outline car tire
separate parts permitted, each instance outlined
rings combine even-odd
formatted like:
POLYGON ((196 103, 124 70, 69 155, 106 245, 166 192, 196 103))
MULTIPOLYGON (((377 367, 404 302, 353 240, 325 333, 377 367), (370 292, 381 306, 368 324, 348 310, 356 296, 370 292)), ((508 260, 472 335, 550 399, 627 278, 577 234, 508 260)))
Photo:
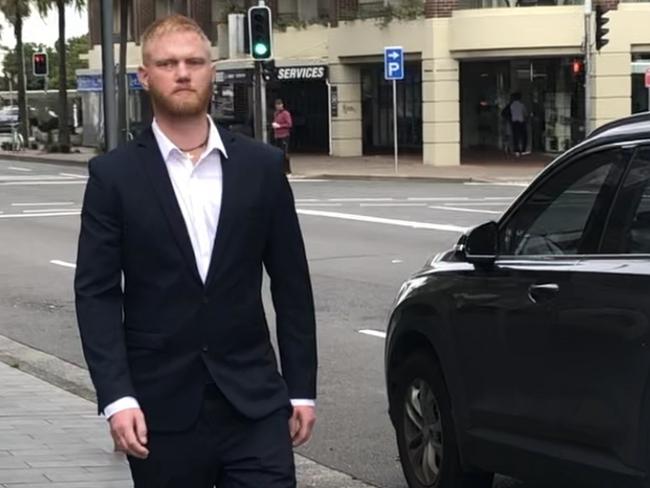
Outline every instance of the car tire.
POLYGON ((403 471, 410 488, 488 488, 492 486, 493 475, 480 472, 465 472, 460 465, 456 432, 451 413, 450 399, 438 362, 424 352, 417 352, 407 359, 394 377, 395 385, 391 399, 395 416, 395 426, 398 448, 403 471))

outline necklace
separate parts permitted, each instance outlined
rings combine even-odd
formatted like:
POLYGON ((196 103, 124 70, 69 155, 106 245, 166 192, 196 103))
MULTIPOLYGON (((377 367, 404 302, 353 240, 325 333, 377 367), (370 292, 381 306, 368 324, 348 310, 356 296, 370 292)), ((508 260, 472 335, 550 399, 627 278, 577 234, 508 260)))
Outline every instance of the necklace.
POLYGON ((191 153, 191 152, 204 146, 208 143, 209 137, 209 130, 208 133, 204 141, 200 144, 192 148, 187 149, 179 148, 179 149, 185 153, 191 153))

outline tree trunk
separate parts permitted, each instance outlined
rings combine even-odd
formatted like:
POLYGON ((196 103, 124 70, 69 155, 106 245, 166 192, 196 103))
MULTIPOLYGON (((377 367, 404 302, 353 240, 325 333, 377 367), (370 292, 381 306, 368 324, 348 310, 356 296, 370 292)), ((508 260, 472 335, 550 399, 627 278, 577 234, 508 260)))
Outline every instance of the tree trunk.
POLYGON ((19 118, 20 124, 20 131, 24 139, 26 147, 28 145, 29 137, 29 124, 27 107, 26 88, 26 77, 24 57, 23 38, 23 19, 20 12, 16 12, 16 19, 14 27, 16 40, 16 53, 18 64, 18 84, 17 88, 18 96, 19 118))
POLYGON ((128 127, 128 98, 126 65, 127 57, 128 25, 130 0, 120 0, 120 34, 119 57, 118 90, 118 129, 119 127, 118 141, 119 145, 125 143, 127 139, 126 135, 128 127))
POLYGON ((65 33, 65 5, 64 0, 57 0, 57 4, 59 25, 59 115, 59 130, 58 141, 61 152, 69 152, 70 148, 70 137, 68 119, 67 86, 66 54, 65 33))

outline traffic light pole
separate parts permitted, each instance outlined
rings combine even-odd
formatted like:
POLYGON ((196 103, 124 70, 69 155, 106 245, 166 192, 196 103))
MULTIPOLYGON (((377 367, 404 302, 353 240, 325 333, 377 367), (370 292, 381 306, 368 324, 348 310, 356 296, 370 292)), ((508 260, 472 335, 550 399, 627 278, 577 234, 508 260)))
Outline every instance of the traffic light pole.
POLYGON ((593 15, 592 0, 585 0, 585 39, 584 43, 585 63, 585 136, 588 136, 592 129, 592 104, 593 82, 594 71, 593 60, 594 59, 592 45, 593 15))
POLYGON ((256 139, 263 140, 264 127, 263 118, 262 89, 262 63, 257 60, 254 64, 255 68, 254 73, 254 135, 256 139))

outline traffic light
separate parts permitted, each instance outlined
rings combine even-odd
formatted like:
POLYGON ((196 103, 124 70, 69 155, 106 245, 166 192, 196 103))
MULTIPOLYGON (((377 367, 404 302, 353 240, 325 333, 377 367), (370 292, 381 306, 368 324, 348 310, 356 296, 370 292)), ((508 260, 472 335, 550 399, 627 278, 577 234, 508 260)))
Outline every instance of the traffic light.
POLYGON ((254 60, 266 60, 272 58, 272 26, 271 11, 269 7, 265 6, 259 6, 255 7, 251 7, 248 11, 250 46, 250 52, 254 60))
POLYGON ((265 81, 268 82, 272 80, 275 76, 275 61, 272 59, 262 62, 262 75, 265 81))
POLYGON ((572 75, 574 80, 579 83, 584 84, 585 80, 585 65, 583 60, 579 59, 572 60, 571 69, 572 75))
POLYGON ((33 72, 34 76, 44 76, 44 77, 48 76, 48 58, 47 53, 41 52, 43 53, 33 53, 33 72))
POLYGON ((604 27, 610 20, 609 18, 604 15, 608 12, 600 5, 596 5, 596 19, 595 36, 595 40, 596 50, 600 51, 602 47, 603 47, 609 43, 609 39, 606 37, 609 32, 609 29, 604 27))

